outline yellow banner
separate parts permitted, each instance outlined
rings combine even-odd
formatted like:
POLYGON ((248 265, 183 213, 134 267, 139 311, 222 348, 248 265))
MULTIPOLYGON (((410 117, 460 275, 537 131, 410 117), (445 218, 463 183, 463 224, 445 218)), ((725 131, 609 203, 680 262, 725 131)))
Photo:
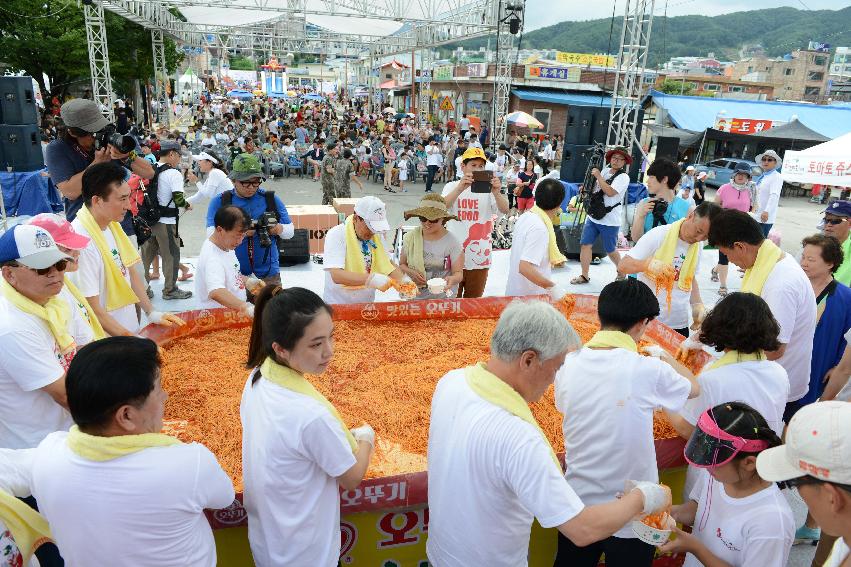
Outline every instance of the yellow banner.
POLYGON ((612 56, 595 54, 590 54, 566 52, 557 51, 556 56, 556 61, 562 63, 586 65, 614 66, 616 62, 616 58, 612 56))

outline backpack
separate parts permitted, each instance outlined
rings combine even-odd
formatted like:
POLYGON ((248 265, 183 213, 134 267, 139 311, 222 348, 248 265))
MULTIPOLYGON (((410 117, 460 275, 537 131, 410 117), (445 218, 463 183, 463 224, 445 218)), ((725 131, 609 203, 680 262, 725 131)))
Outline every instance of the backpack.
MULTIPOLYGON (((622 204, 619 202, 613 205, 606 206, 604 200, 605 193, 601 190, 593 192, 588 199, 585 209, 588 215, 595 220, 601 220, 611 211, 622 204)), ((615 178, 622 173, 625 173, 621 170, 616 170, 605 182, 610 185, 615 178)))
MULTIPOLYGON (((138 205, 138 212, 133 218, 134 231, 137 237, 138 244, 141 246, 144 242, 150 238, 153 226, 157 224, 162 217, 176 217, 178 213, 177 207, 160 206, 157 195, 158 185, 158 180, 161 173, 170 169, 174 169, 171 165, 163 164, 154 166, 155 174, 143 192, 142 198, 138 205)), ((170 199, 169 206, 174 202, 170 199)))

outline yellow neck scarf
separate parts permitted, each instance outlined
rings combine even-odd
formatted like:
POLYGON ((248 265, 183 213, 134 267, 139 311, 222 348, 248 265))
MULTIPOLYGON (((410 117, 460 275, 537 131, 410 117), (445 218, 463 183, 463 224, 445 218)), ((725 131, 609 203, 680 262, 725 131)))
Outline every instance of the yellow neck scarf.
POLYGON ((0 276, 0 293, 14 306, 21 311, 38 317, 46 323, 58 346, 63 355, 74 351, 77 345, 73 337, 68 330, 71 315, 68 303, 57 296, 52 296, 44 306, 40 305, 21 294, 4 278, 0 276))
POLYGON ((103 462, 141 451, 148 448, 159 447, 164 447, 181 444, 178 439, 161 433, 149 433, 108 437, 95 436, 87 434, 79 430, 78 426, 74 425, 70 429, 67 438, 67 443, 72 452, 88 460, 103 462))
POLYGON ((567 262, 567 258, 561 253, 558 247, 553 224, 553 218, 545 211, 535 204, 530 211, 542 220, 548 232, 548 251, 550 264, 553 266, 559 266, 567 262))
POLYGON ((760 295, 765 283, 776 264, 783 257, 784 252, 769 239, 765 239, 760 247, 755 261, 752 267, 746 270, 743 277, 741 291, 760 295))
MULTIPOLYGON (((678 282, 679 289, 686 292, 690 292, 697 264, 702 247, 700 242, 692 244, 688 247, 684 261, 681 267, 678 282)), ((662 245, 655 254, 654 258, 662 262, 672 264, 675 256, 681 225, 687 219, 682 219, 671 224, 662 245)))
POLYGON ((94 334, 94 340, 99 340, 107 336, 103 328, 90 305, 88 301, 70 279, 66 274, 64 282, 67 289, 75 299, 92 329, 94 334))
POLYGON ((765 360, 764 352, 760 350, 758 352, 749 354, 741 353, 735 350, 732 350, 727 352, 717 360, 713 362, 706 367, 706 370, 716 369, 728 365, 743 362, 765 360))
POLYGON ((583 346, 587 347, 608 348, 620 348, 634 352, 638 352, 637 346, 633 338, 626 333, 615 331, 600 330, 596 332, 594 336, 583 346))
POLYGON ((260 368, 262 377, 279 386, 312 398, 325 406, 334 418, 338 420, 353 451, 357 450, 358 445, 351 432, 343 420, 339 412, 324 395, 320 392, 301 374, 290 368, 275 362, 267 357, 260 368))
POLYGON ((426 272, 424 264, 424 240, 421 226, 417 227, 404 235, 403 245, 408 266, 425 276, 426 272))
POLYGON ((27 566, 35 550, 41 545, 52 539, 48 523, 42 515, 17 498, 5 491, 0 490, 0 519, 5 523, 16 543, 23 557, 23 564, 27 566))
POLYGON ((527 402, 509 385, 501 379, 486 369, 482 362, 465 368, 465 376, 467 384, 478 396, 518 417, 534 426, 539 431, 550 451, 553 460, 561 473, 561 465, 549 441, 539 425, 531 411, 527 402))
MULTIPOLYGON (((109 248, 102 231, 87 207, 83 205, 77 214, 83 227, 88 233, 100 254, 104 264, 106 291, 106 311, 114 311, 123 307, 134 304, 139 301, 130 284, 126 281, 119 268, 114 262, 112 252, 109 248)), ((116 243, 117 251, 124 266, 128 269, 141 260, 139 254, 121 227, 117 222, 111 222, 108 227, 116 243)))
MULTIPOLYGON (((345 265, 345 270, 351 272, 363 274, 367 272, 364 261, 360 239, 357 236, 354 225, 354 215, 350 215, 346 220, 345 225, 346 248, 345 265)), ((394 271, 395 267, 389 260, 382 241, 379 235, 375 234, 369 242, 370 246, 372 259, 371 272, 387 275, 394 271)))

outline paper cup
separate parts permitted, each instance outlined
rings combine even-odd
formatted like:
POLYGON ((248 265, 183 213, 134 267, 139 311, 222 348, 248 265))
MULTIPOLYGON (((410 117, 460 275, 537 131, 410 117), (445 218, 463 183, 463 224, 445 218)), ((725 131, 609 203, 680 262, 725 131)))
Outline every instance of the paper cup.
POLYGON ((648 544, 655 546, 660 546, 666 543, 669 539, 673 528, 676 524, 675 520, 670 516, 668 516, 668 523, 669 529, 662 530, 651 527, 638 520, 633 520, 631 526, 633 531, 640 540, 648 544))
POLYGON ((426 281, 430 293, 437 295, 445 292, 447 284, 446 280, 442 278, 433 278, 426 281))

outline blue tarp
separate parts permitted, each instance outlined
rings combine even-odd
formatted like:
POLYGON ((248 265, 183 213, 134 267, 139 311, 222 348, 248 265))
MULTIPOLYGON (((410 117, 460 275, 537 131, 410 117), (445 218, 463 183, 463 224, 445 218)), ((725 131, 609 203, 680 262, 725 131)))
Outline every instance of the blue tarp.
POLYGON ((670 121, 678 128, 695 131, 702 131, 708 128, 714 128, 719 113, 723 111, 728 119, 738 118, 770 120, 788 123, 795 117, 807 127, 825 136, 835 138, 851 131, 851 107, 836 105, 819 105, 787 102, 755 101, 688 96, 669 95, 651 89, 650 96, 654 104, 666 110, 670 121))
POLYGON ((270 98, 291 98, 284 92, 268 92, 267 95, 270 98))
POLYGON ((562 90, 558 91, 517 89, 512 89, 511 94, 522 100, 551 103, 572 106, 596 106, 611 107, 611 97, 606 94, 594 94, 566 92, 562 90))
POLYGON ((231 98, 246 99, 250 100, 254 98, 253 94, 249 92, 244 90, 235 89, 228 92, 227 96, 231 98))
POLYGON ((32 172, 0 172, 0 180, 7 216, 34 216, 40 213, 63 213, 63 206, 60 194, 52 181, 46 174, 47 170, 44 169, 32 172))
POLYGON ((313 93, 309 93, 302 96, 303 99, 309 101, 324 101, 324 97, 320 95, 313 93))

